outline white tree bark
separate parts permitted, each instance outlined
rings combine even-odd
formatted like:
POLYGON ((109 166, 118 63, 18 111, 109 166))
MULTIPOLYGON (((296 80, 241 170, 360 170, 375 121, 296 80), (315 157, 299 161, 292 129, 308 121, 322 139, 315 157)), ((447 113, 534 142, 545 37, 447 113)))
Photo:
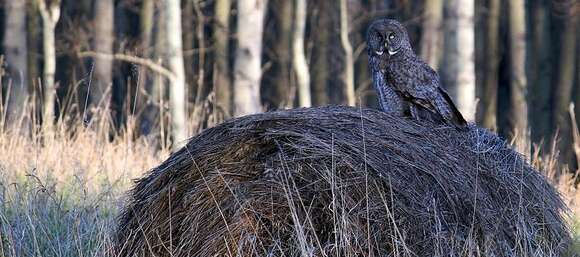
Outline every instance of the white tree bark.
POLYGON ((234 67, 234 94, 235 116, 241 116, 249 114, 256 113, 261 111, 260 96, 260 84, 262 72, 261 70, 262 38, 265 12, 268 0, 245 0, 237 2, 238 10, 238 19, 237 28, 238 46, 234 67))
POLYGON ((173 140, 173 145, 174 149, 182 146, 187 138, 186 134, 185 91, 185 75, 182 42, 182 33, 180 0, 165 0, 163 5, 164 17, 166 17, 165 25, 165 29, 167 37, 166 42, 166 53, 169 69, 175 75, 170 80, 170 101, 171 123, 171 129, 173 140))
POLYGON ((295 0, 295 14, 292 44, 293 58, 293 65, 296 75, 298 84, 299 106, 302 107, 309 107, 313 104, 311 102, 310 83, 310 76, 307 62, 305 57, 304 46, 304 37, 306 18, 307 11, 306 10, 306 0, 295 0))
POLYGON ((423 13, 424 19, 422 23, 423 33, 422 31, 421 45, 421 49, 420 51, 422 59, 426 61, 433 69, 437 70, 439 66, 439 63, 442 52, 441 51, 443 44, 442 35, 443 37, 443 0, 426 0, 423 13))
POLYGON ((26 9, 26 0, 11 0, 5 2, 5 29, 3 47, 4 45, 4 52, 8 73, 11 80, 9 97, 7 107, 7 121, 9 126, 17 126, 16 122, 22 117, 26 100, 28 95, 27 66, 27 46, 26 9))
POLYGON ((54 114, 56 95, 55 81, 56 63, 55 29, 60 16, 60 1, 53 1, 47 7, 45 0, 37 0, 36 3, 42 20, 43 50, 43 91, 44 95, 43 104, 43 126, 48 133, 54 121, 54 114))
POLYGON ((340 0, 340 36, 341 44, 345 53, 344 60, 344 72, 342 78, 344 84, 343 93, 346 100, 346 104, 350 106, 354 106, 356 104, 356 100, 354 82, 354 66, 352 45, 351 45, 348 34, 349 34, 348 21, 348 8, 346 0, 340 0))
POLYGON ((214 55, 215 62, 214 71, 214 93, 215 91, 217 105, 223 109, 224 115, 226 117, 230 117, 232 109, 232 89, 230 75, 230 71, 228 62, 230 57, 229 52, 229 37, 230 29, 229 25, 230 21, 231 9, 232 4, 230 0, 217 0, 215 4, 215 10, 214 41, 215 48, 214 55))
MULTIPOLYGON (((96 0, 95 5, 95 34, 94 43, 95 51, 100 53, 111 54, 113 53, 114 40, 114 0, 96 0)), ((90 88, 90 96, 92 107, 106 108, 108 100, 111 96, 107 96, 107 89, 111 86, 112 80, 112 69, 113 61, 109 59, 95 58, 94 77, 95 79, 90 88), (103 106, 96 106, 101 104, 103 106)))
POLYGON ((452 95, 457 104, 457 106, 467 120, 473 120, 475 112, 475 79, 474 48, 475 44, 474 39, 475 35, 474 30, 474 0, 447 0, 446 6, 448 15, 446 19, 446 36, 445 40, 446 48, 445 69, 443 70, 444 80, 452 95))
POLYGON ((499 31, 501 7, 501 0, 492 0, 487 2, 489 3, 486 20, 485 43, 485 54, 483 88, 483 92, 481 108, 479 111, 483 113, 482 124, 483 126, 495 131, 497 130, 497 100, 498 80, 500 56, 499 46, 500 38, 499 31))
POLYGON ((510 118, 513 128, 514 137, 517 137, 516 146, 521 153, 529 154, 530 148, 528 124, 527 91, 527 82, 525 69, 526 49, 526 33, 525 26, 526 22, 525 15, 525 5, 524 0, 508 0, 509 16, 509 46, 511 75, 510 84, 511 91, 510 94, 510 102, 511 108, 510 118))

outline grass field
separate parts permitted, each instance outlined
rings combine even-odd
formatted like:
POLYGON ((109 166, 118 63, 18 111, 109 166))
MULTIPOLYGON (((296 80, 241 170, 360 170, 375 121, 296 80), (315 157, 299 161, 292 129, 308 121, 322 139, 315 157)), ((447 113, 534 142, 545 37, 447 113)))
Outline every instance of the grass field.
MULTIPOLYGON (((131 133, 120 132, 111 138, 78 125, 72 134, 70 129, 58 129, 50 136, 45 138, 20 136, 9 132, 0 132, 0 257, 31 256, 109 256, 112 243, 111 235, 115 227, 115 219, 122 204, 126 191, 132 184, 132 180, 158 164, 168 156, 168 151, 159 150, 156 143, 146 138, 131 139, 131 133)), ((542 157, 536 154, 532 162, 546 171, 546 175, 560 191, 568 203, 574 216, 580 217, 580 193, 574 185, 575 174, 561 176, 553 156, 542 157)), ((580 253, 580 223, 578 219, 570 218, 570 224, 573 229, 576 242, 570 251, 580 253)))

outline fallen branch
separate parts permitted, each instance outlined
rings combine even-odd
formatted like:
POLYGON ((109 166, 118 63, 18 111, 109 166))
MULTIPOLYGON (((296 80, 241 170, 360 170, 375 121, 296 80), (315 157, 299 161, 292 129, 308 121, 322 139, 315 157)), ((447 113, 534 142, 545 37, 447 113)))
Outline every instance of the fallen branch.
POLYGON ((94 58, 100 58, 112 60, 116 60, 128 62, 144 66, 152 71, 157 73, 163 76, 172 81, 174 81, 176 78, 175 74, 166 68, 160 65, 149 59, 123 54, 118 53, 114 54, 101 53, 92 51, 87 51, 83 52, 80 52, 76 55, 81 58, 91 57, 94 58))

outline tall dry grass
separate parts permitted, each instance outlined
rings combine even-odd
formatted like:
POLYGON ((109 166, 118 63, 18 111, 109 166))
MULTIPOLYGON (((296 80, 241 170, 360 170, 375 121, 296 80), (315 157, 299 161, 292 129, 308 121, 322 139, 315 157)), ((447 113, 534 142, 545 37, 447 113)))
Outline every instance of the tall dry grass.
POLYGON ((132 179, 139 177, 143 172, 155 166, 168 155, 166 151, 160 150, 145 137, 134 139, 127 130, 112 133, 103 131, 106 126, 88 126, 80 122, 74 122, 67 125, 61 122, 46 134, 31 128, 32 134, 21 132, 21 128, 12 127, 0 133, 0 256, 108 256, 108 250, 111 246, 111 234, 115 226, 115 217, 122 204, 124 193, 132 184, 132 179))
MULTIPOLYGON (((124 193, 132 184, 132 180, 139 177, 146 171, 157 165, 169 155, 167 149, 160 149, 155 141, 147 137, 134 138, 134 133, 128 128, 115 131, 110 127, 107 116, 103 115, 98 124, 86 124, 74 117, 62 118, 51 130, 44 133, 39 129, 30 129, 31 134, 18 132, 20 128, 0 130, 0 256, 12 257, 21 256, 109 256, 112 243, 111 236, 116 224, 116 217, 123 203, 124 193)), ((580 242, 580 219, 574 217, 580 217, 580 192, 575 182, 579 171, 571 172, 558 165, 555 144, 548 152, 537 149, 531 157, 532 163, 543 171, 548 178, 560 191, 573 213, 570 223, 574 230, 576 242, 580 242)), ((580 253, 580 244, 576 243, 572 247, 571 252, 580 253)))

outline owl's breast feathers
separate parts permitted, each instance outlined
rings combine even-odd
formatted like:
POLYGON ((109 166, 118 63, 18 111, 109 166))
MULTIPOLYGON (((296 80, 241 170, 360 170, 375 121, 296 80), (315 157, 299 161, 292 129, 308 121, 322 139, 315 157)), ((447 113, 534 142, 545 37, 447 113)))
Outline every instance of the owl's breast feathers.
POLYGON ((409 97, 416 96, 416 89, 425 85, 431 84, 432 78, 425 73, 427 73, 420 64, 415 61, 409 60, 391 62, 387 69, 387 80, 389 84, 394 85, 396 91, 400 92, 403 95, 408 95, 409 97))

